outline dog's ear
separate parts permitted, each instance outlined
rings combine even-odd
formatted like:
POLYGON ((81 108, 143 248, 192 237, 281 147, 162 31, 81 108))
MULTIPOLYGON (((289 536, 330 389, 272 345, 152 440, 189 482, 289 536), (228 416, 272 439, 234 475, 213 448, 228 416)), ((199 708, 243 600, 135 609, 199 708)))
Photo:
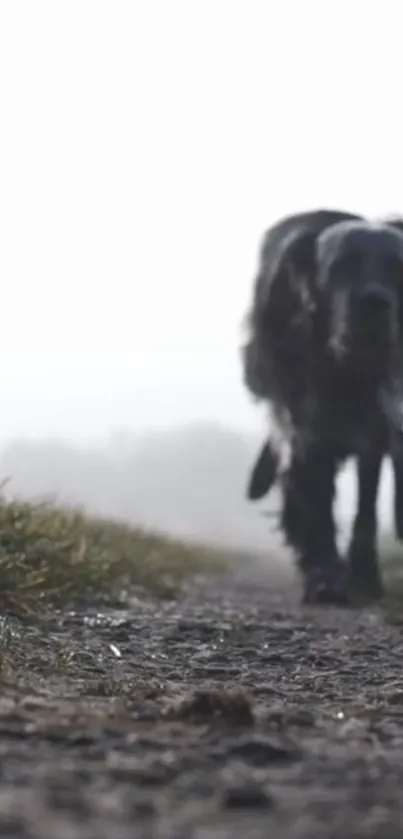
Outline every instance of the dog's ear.
POLYGON ((252 470, 247 490, 247 498, 254 501, 259 500, 265 496, 270 490, 275 482, 277 476, 278 464, 278 455, 274 450, 270 442, 266 442, 261 450, 259 455, 252 470))

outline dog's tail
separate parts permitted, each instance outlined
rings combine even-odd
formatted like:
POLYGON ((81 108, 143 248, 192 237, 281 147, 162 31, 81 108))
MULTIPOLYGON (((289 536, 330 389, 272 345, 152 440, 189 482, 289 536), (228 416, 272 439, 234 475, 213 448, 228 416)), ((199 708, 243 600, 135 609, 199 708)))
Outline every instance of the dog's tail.
POLYGON ((280 461, 279 453, 269 439, 264 444, 257 458, 251 472, 247 489, 247 496, 248 500, 255 501, 259 500, 269 493, 276 481, 278 476, 280 461))

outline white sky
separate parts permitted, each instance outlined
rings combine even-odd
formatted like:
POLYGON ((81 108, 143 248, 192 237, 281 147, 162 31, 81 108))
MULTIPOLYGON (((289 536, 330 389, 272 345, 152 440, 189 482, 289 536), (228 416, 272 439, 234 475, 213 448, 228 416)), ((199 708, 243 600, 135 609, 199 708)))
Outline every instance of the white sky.
POLYGON ((133 429, 209 417, 245 428, 261 421, 240 382, 239 348, 243 315, 249 299, 258 245, 264 228, 281 214, 321 204, 376 214, 403 211, 403 97, 402 6, 397 2, 322 2, 271 0, 0 0, 0 270, 1 292, 0 351, 1 439, 17 435, 62 434, 69 437, 97 437, 120 425, 133 429))

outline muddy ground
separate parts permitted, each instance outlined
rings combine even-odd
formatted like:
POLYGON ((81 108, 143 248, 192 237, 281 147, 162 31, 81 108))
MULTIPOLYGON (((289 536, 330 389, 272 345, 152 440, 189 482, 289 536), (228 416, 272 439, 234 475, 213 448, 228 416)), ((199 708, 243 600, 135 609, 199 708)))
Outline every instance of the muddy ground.
POLYGON ((300 608, 294 581, 249 561, 248 566, 212 580, 196 580, 182 600, 160 602, 134 601, 131 610, 100 614, 84 608, 33 628, 11 618, 1 631, 0 758, 0 831, 3 836, 42 839, 223 839, 328 839, 332 837, 398 839, 403 835, 403 627, 386 624, 377 608, 358 611, 300 608))

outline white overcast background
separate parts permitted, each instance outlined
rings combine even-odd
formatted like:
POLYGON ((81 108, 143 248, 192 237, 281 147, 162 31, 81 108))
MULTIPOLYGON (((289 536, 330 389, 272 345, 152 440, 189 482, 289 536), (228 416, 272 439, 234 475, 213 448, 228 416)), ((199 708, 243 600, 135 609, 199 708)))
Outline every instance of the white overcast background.
POLYGON ((282 214, 322 204, 375 214, 403 211, 403 94, 402 11, 398 2, 303 2, 241 0, 0 0, 0 442, 16 436, 61 436, 74 440, 100 438, 119 426, 135 431, 195 420, 216 420, 241 429, 259 428, 260 415, 242 388, 239 358, 242 318, 249 299, 258 245, 264 228, 282 214))

